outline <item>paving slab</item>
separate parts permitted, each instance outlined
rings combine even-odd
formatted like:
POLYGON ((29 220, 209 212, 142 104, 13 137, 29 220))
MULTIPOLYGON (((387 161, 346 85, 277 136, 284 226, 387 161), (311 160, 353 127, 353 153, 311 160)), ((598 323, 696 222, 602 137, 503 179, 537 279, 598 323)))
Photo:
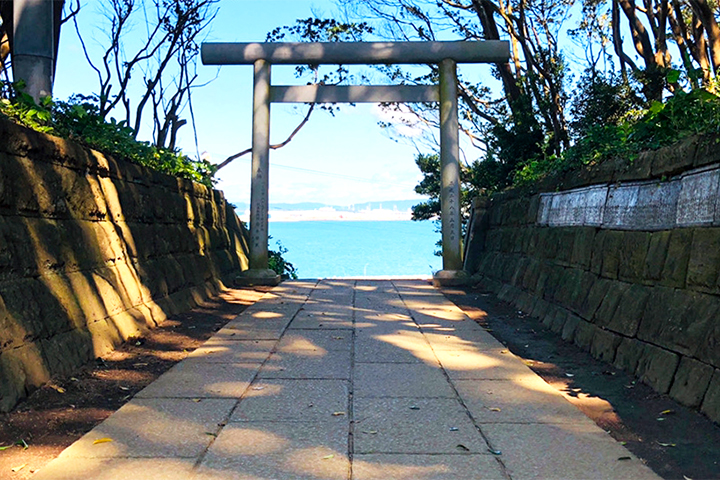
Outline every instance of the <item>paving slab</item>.
POLYGON ((231 322, 217 332, 213 338, 228 340, 278 340, 287 327, 290 322, 289 318, 281 317, 278 319, 251 319, 247 317, 243 317, 231 322))
POLYGON ((424 363, 420 364, 410 363, 356 363, 354 377, 354 393, 356 397, 423 397, 434 398, 439 397, 456 398, 455 393, 439 366, 429 366, 424 363))
POLYGON ((314 309, 305 308, 298 312, 291 324, 291 328, 296 329, 353 329, 353 315, 350 307, 334 307, 328 306, 319 307, 314 309))
POLYGON ((137 394, 135 398, 166 398, 170 397, 195 398, 239 398, 247 388, 260 369, 261 363, 246 363, 212 364, 203 361, 191 360, 186 360, 177 364, 137 394))
POLYGON ((475 419, 479 424, 496 423, 542 423, 565 424, 569 423, 595 425, 592 421, 554 389, 533 374, 511 380, 458 380, 454 382, 461 398, 475 419))
POLYGON ((273 353, 259 371, 258 378, 323 379, 349 379, 351 368, 351 355, 349 351, 296 350, 292 352, 283 352, 273 353))
POLYGON ((590 479, 603 480, 631 479, 636 480, 660 480, 658 476, 608 434, 596 426, 586 424, 580 425, 495 424, 483 426, 483 430, 494 448, 502 452, 501 458, 512 480, 590 479))
POLYGON ((437 351, 441 350, 460 351, 494 351, 499 352, 503 350, 508 350, 502 344, 492 337, 486 332, 480 329, 474 330, 467 329, 460 331, 454 329, 436 328, 431 329, 423 328, 422 331, 431 347, 437 351))
POLYGON ((407 453, 432 454, 487 453, 487 445, 459 402, 453 398, 359 398, 354 401, 354 413, 355 423, 354 444, 356 453, 407 453))
POLYGON ((350 351, 352 348, 352 333, 344 329, 333 330, 299 329, 290 328, 278 343, 276 351, 283 353, 290 353, 300 351, 314 350, 319 352, 330 351, 350 351))
POLYGON ((124 406, 64 451, 62 455, 78 458, 129 457, 137 458, 148 457, 169 457, 196 458, 205 450, 219 429, 218 425, 226 420, 237 401, 232 399, 140 399, 136 398, 124 406), (104 443, 100 439, 111 439, 104 443))
POLYGON ((347 421, 337 420, 329 422, 295 422, 291 423, 271 422, 230 424, 223 430, 209 449, 198 470, 196 478, 205 480, 216 479, 295 479, 300 480, 311 479, 348 480, 350 468, 348 448, 347 421))
POLYGON ((508 480, 503 471, 503 467, 495 457, 482 454, 432 455, 412 454, 356 454, 353 461, 353 479, 358 480, 500 480, 508 480))
POLYGON ((356 315, 355 328, 360 329, 385 333, 391 333, 398 330, 411 331, 419 331, 418 326, 406 310, 404 312, 395 312, 395 313, 372 310, 356 311, 356 315))
POLYGON ((278 342, 274 340, 230 340, 226 338, 213 337, 200 347, 188 355, 188 358, 199 362, 216 363, 232 363, 263 362, 267 359, 278 342))
POLYGON ((345 381, 339 380, 293 380, 263 379, 253 383, 231 417, 230 422, 253 421, 326 421, 335 417, 348 417, 349 384, 345 381))
POLYGON ((433 351, 423 334, 418 329, 398 329, 387 331, 380 331, 370 328, 363 328, 356 331, 355 342, 355 361, 362 363, 416 363, 429 362, 434 365, 438 364, 433 351))
POLYGON ((68 456, 61 456, 32 475, 32 480, 67 480, 90 479, 115 480, 141 479, 168 480, 188 479, 193 477, 194 459, 146 458, 87 458, 80 461, 76 458, 68 456))
POLYGON ((433 351, 450 378, 454 380, 509 380, 534 375, 530 368, 519 359, 506 350, 463 349, 456 350, 445 349, 433 351), (499 352, 507 352, 505 355, 499 352))

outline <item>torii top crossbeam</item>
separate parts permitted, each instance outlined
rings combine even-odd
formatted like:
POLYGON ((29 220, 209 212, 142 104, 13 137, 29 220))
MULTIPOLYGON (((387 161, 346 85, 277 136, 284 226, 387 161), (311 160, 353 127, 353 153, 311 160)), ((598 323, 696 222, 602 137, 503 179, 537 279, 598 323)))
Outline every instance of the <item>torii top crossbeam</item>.
POLYGON ((465 42, 370 42, 348 43, 203 43, 202 48, 202 62, 207 65, 254 65, 252 173, 251 193, 249 270, 242 272, 238 284, 266 284, 279 281, 279 277, 268 268, 268 186, 270 119, 270 103, 277 102, 333 103, 338 102, 440 102, 441 209, 442 213, 443 270, 435 275, 436 283, 450 285, 464 282, 468 275, 462 270, 458 120, 457 63, 503 63, 509 60, 509 44, 505 41, 469 41, 465 42), (271 86, 271 64, 438 64, 440 85, 407 86, 330 86, 318 85, 296 86, 271 86))
POLYGON ((249 65, 258 60, 265 60, 271 64, 437 64, 448 58, 458 63, 488 63, 507 62, 509 55, 509 46, 507 41, 490 41, 476 42, 454 41, 452 42, 367 42, 345 43, 203 43, 202 48, 202 62, 206 65, 249 65))

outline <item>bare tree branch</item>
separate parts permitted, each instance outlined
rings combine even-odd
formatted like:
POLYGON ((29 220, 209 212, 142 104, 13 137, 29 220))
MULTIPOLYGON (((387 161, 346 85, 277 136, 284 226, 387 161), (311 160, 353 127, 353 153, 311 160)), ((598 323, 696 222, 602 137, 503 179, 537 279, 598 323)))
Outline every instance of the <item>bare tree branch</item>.
MULTIPOLYGON (((290 143, 299 132, 308 122, 316 104, 311 104, 304 118, 284 141, 278 144, 270 145, 270 149, 278 149, 283 147, 290 143)), ((253 152, 251 147, 236 154, 232 155, 216 166, 216 171, 226 166, 236 159, 253 152)))

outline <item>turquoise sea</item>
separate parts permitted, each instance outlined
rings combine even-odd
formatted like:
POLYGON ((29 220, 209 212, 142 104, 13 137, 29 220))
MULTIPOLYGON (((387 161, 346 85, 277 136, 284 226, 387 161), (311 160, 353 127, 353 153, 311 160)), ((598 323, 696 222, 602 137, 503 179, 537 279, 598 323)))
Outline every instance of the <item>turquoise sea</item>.
POLYGON ((283 256, 296 267, 300 278, 430 275, 442 267, 442 259, 434 254, 441 233, 435 232, 435 224, 430 221, 304 221, 300 222, 269 222, 270 249, 277 250, 277 240, 289 251, 283 256))

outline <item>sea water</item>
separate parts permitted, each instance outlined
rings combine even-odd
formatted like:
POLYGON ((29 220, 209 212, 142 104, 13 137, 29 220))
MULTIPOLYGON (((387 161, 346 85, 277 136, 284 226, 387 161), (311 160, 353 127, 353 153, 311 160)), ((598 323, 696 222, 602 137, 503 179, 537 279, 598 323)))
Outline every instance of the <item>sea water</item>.
POLYGON ((429 275, 442 268, 442 259, 433 253, 438 249, 436 242, 441 238, 434 223, 430 221, 303 221, 299 222, 269 222, 270 249, 277 250, 278 240, 288 251, 282 256, 294 265, 300 278, 318 278, 376 276, 404 276, 429 275))

